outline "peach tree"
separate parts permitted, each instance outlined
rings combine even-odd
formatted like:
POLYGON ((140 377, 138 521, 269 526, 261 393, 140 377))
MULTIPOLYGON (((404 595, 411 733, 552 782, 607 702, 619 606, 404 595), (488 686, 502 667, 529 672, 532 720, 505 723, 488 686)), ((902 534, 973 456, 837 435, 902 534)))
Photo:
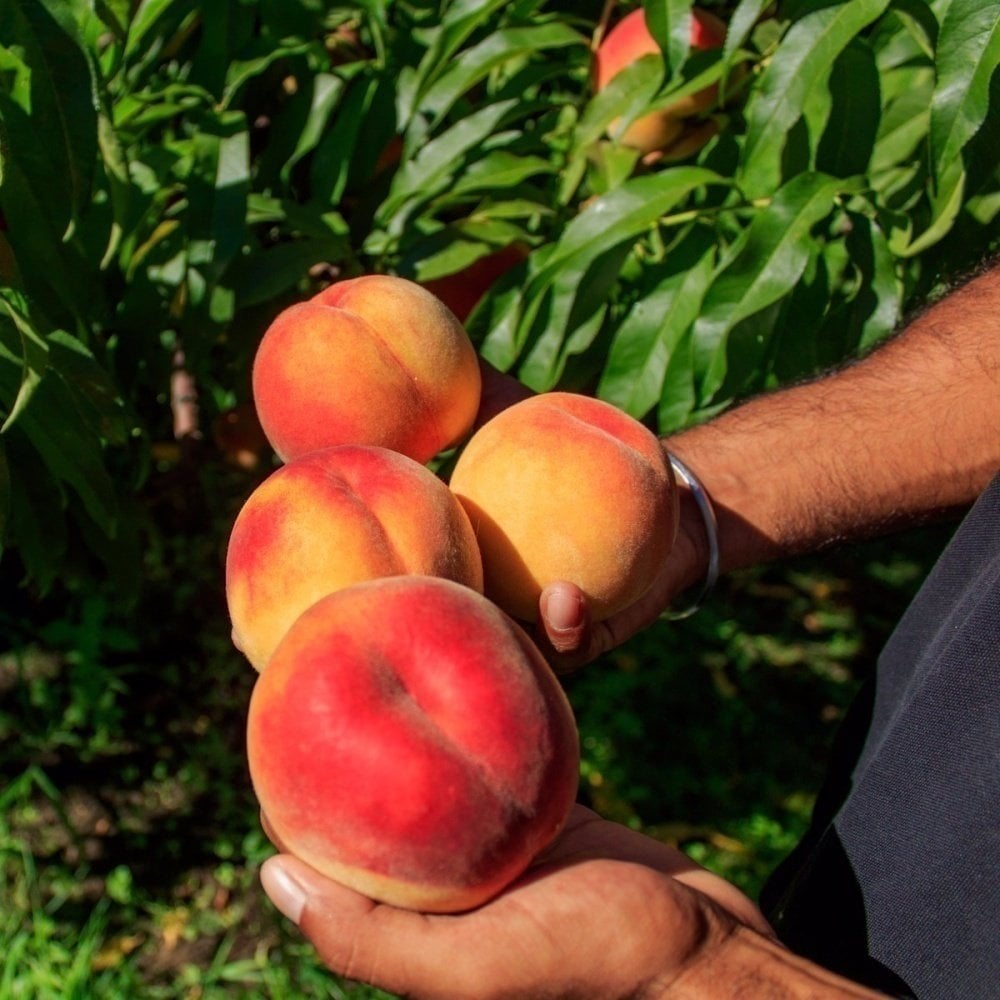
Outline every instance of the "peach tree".
POLYGON ((142 512, 147 492, 185 462, 221 456, 219 426, 248 399, 248 365, 264 329, 280 309, 343 277, 379 271, 437 283, 512 247, 520 248, 466 321, 483 356, 537 390, 562 388, 596 394, 664 432, 704 418, 735 399, 839 362, 887 337, 906 312, 989 252, 996 243, 999 30, 996 0, 702 0, 727 26, 722 45, 691 47, 691 0, 647 0, 640 6, 659 51, 639 57, 597 93, 593 54, 611 26, 640 4, 527 0, 367 0, 349 4, 308 0, 8 0, 0 8, 0 525, 5 567, 44 591, 60 581, 133 574, 157 525, 142 512), (657 159, 621 141, 630 123, 709 88, 715 96, 696 113, 706 140, 679 159, 657 159))

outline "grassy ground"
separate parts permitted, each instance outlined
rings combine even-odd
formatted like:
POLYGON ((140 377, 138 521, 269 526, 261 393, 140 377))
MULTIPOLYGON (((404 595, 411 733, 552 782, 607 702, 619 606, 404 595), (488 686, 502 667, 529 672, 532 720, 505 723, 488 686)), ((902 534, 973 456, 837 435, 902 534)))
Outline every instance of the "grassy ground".
MULTIPOLYGON (((0 998, 11 1000, 378 997, 378 992, 339 982, 318 965, 308 948, 262 897, 255 873, 270 849, 260 830, 243 758, 243 721, 254 673, 230 646, 220 579, 225 532, 246 483, 237 478, 178 489, 176 484, 147 498, 151 525, 145 579, 137 604, 123 608, 111 590, 33 598, 16 585, 18 573, 9 556, 0 566, 0 998)), ((752 894, 804 829, 835 725, 894 621, 947 535, 940 528, 731 578, 695 618, 657 627, 566 681, 583 736, 581 797, 605 814, 681 847, 752 894)))

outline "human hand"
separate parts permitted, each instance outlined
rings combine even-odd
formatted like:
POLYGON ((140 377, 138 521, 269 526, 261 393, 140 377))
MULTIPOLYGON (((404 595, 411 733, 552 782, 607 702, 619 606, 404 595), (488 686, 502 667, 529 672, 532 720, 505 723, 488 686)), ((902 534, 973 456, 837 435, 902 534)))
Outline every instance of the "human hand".
POLYGON ((427 915, 377 903, 319 875, 315 870, 286 853, 266 860, 260 874, 263 887, 278 909, 300 927, 326 965, 339 974, 403 995, 420 998, 563 997, 656 997, 665 995, 675 979, 714 955, 738 929, 774 949, 769 927, 757 908, 735 887, 703 869, 681 852, 576 806, 559 838, 522 877, 487 904, 463 914, 427 915))
POLYGON ((568 581, 556 581, 543 588, 539 601, 539 618, 535 637, 550 663, 559 673, 573 670, 618 646, 657 620, 681 593, 703 580, 708 562, 708 548, 702 516, 686 484, 677 483, 677 498, 680 508, 679 526, 674 543, 652 584, 638 601, 607 619, 595 622, 591 618, 586 597, 579 587, 568 581))

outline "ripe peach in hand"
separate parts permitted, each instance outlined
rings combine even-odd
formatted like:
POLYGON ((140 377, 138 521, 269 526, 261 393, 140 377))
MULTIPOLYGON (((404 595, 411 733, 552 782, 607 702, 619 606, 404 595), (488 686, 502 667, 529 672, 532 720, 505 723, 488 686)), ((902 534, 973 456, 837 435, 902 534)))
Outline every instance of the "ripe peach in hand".
POLYGON ((361 583, 324 598, 299 617, 258 679, 250 703, 247 738, 251 779, 267 821, 281 847, 335 880, 373 898, 403 907, 432 912, 462 911, 484 902, 517 877, 562 828, 578 786, 578 740, 571 710, 555 676, 525 633, 484 597, 453 582, 410 575, 361 583))
MULTIPOLYGON (((718 129, 714 122, 694 122, 690 121, 711 108, 718 99, 718 86, 714 85, 698 92, 679 99, 667 107, 644 116, 629 125, 620 139, 621 144, 637 149, 646 154, 656 154, 667 159, 680 159, 700 149, 718 129)), ((639 8, 628 14, 611 29, 596 51, 593 72, 595 89, 600 93, 616 75, 643 56, 662 53, 647 27, 643 9, 639 8)), ((719 48, 725 43, 726 24, 715 15, 695 7, 692 11, 690 40, 692 49, 703 50, 719 48)))
POLYGON ((475 589, 482 590, 481 558, 466 514, 444 483, 425 467, 398 453, 375 447, 345 446, 312 452, 276 470, 251 494, 237 517, 227 546, 226 589, 235 642, 258 670, 263 669, 275 647, 299 615, 318 599, 340 588, 372 578, 411 573, 448 577, 475 589))
POLYGON ((584 590, 594 620, 601 620, 634 603, 651 585, 672 546, 678 523, 672 472, 664 452, 653 432, 609 403, 569 393, 553 392, 531 397, 504 410, 478 430, 457 460, 450 484, 469 514, 482 553, 486 594, 510 614, 527 621, 537 620, 540 590, 553 581, 568 580, 584 590))
POLYGON ((462 325, 439 299, 415 283, 391 276, 370 275, 335 283, 309 300, 286 308, 268 328, 259 346, 253 365, 253 395, 261 423, 276 453, 285 461, 319 448, 343 444, 367 444, 390 448, 423 463, 464 437, 476 416, 481 385, 476 353, 462 325))

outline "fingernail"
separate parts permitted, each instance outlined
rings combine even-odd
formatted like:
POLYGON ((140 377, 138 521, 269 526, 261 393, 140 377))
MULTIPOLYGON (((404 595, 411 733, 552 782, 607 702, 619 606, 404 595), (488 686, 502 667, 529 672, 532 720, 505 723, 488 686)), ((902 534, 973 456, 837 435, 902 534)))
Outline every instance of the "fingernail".
POLYGON ((260 880, 265 893, 280 912, 298 926, 306 901, 306 893, 302 886, 290 875, 280 857, 272 857, 265 861, 260 872, 260 880))
POLYGON ((544 614, 550 629, 559 632, 568 632, 579 628, 581 623, 581 616, 582 602, 577 596, 561 587, 556 587, 546 595, 544 614))

